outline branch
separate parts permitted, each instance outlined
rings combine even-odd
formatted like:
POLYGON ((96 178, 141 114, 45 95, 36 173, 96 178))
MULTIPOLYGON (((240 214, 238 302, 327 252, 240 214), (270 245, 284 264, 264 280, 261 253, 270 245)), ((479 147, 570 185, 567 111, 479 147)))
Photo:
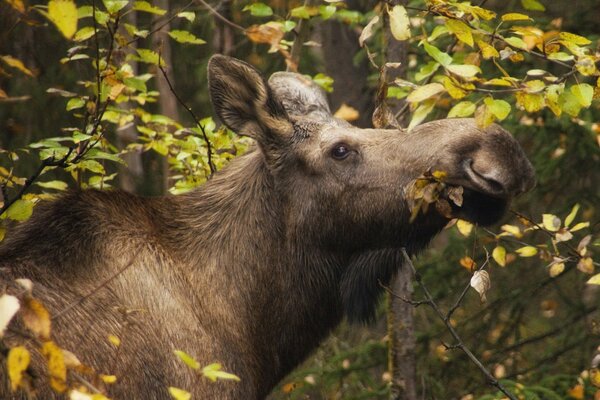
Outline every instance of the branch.
POLYGON ((210 5, 203 0, 195 0, 198 2, 203 6, 209 10, 212 14, 223 22, 230 26, 234 28, 245 32, 245 28, 229 20, 222 15, 210 5))
MULTIPOLYGON (((517 400, 517 397, 507 390, 486 368, 464 343, 452 325, 449 321, 449 317, 450 313, 444 314, 436 302, 428 289, 422 281, 421 276, 417 271, 415 267, 407 253, 405 248, 402 248, 401 250, 406 263, 411 269, 418 284, 423 291, 428 302, 438 316, 444 323, 446 327, 456 342, 456 345, 446 346, 448 348, 456 348, 462 350, 468 357, 480 370, 484 374, 488 380, 489 384, 495 387, 508 397, 511 400, 517 400)), ((459 302, 464 297, 464 293, 459 298, 459 302)), ((454 308, 450 310, 454 312, 454 308)))

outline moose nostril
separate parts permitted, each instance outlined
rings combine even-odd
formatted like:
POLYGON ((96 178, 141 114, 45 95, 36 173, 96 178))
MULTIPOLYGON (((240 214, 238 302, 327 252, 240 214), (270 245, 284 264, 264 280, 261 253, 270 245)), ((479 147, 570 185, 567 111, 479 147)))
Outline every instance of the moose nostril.
POLYGON ((498 170, 494 169, 490 171, 482 171, 471 158, 463 160, 463 167, 466 173, 474 184, 480 188, 491 194, 498 195, 507 193, 508 191, 504 184, 502 183, 501 174, 498 170))

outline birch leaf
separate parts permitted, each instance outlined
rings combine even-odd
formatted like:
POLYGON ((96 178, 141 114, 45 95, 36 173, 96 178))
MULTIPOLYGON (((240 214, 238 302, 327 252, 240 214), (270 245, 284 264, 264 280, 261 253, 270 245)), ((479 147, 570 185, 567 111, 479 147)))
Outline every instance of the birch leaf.
POLYGON ((479 293, 482 303, 486 301, 486 294, 490 287, 491 287, 491 283, 489 275, 487 271, 483 270, 484 271, 475 271, 470 281, 470 285, 479 293))
POLYGON ((404 7, 400 5, 395 5, 389 13, 390 19, 390 27, 392 34, 396 40, 402 41, 411 38, 410 23, 407 11, 404 7))

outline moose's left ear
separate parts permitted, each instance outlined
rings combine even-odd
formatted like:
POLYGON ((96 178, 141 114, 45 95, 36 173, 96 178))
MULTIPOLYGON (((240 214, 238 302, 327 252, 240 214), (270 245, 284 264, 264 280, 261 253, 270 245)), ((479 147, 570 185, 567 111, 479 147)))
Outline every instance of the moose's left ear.
POLYGON ((213 106, 218 117, 231 129, 240 135, 254 137, 265 151, 274 146, 282 144, 293 134, 293 127, 283 106, 273 96, 270 88, 261 75, 254 67, 242 61, 222 55, 215 55, 209 60, 208 69, 209 90, 213 106))

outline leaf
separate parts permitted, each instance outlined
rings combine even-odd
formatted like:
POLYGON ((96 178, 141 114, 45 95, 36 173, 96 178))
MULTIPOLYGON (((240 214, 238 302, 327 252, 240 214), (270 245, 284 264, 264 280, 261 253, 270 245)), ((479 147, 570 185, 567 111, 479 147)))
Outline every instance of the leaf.
POLYGON ((549 272, 550 277, 555 277, 559 275, 564 271, 565 267, 565 266, 564 262, 557 262, 550 265, 549 272))
POLYGON ((23 376, 23 372, 28 368, 30 361, 31 357, 29 351, 23 346, 17 346, 12 348, 11 348, 8 354, 6 362, 7 362, 7 368, 11 386, 11 390, 14 391, 20 387, 23 376))
POLYGON ((81 98, 72 98, 67 102, 66 109, 68 111, 70 111, 74 109, 82 108, 85 104, 85 100, 81 98))
POLYGON ((584 83, 580 83, 582 84, 573 85, 570 89, 573 94, 579 102, 582 107, 590 107, 593 98, 594 90, 591 85, 584 83))
POLYGON ((484 103, 486 104, 490 111, 498 120, 502 121, 510 114, 511 108, 510 104, 504 100, 494 99, 488 97, 484 99, 484 103))
POLYGON ((516 250, 517 253, 522 257, 530 257, 535 256, 538 252, 537 248, 533 246, 525 246, 516 250))
POLYGON ((76 32, 73 38, 74 41, 79 42, 84 41, 94 36, 95 32, 94 28, 92 27, 85 27, 76 32))
POLYGON ((536 11, 545 11, 545 8, 542 3, 541 3, 537 0, 521 0, 521 3, 523 7, 527 10, 536 11))
MULTIPOLYGON (((159 55, 158 53, 148 49, 136 49, 136 51, 139 57, 139 61, 150 64, 157 65, 158 65, 159 61, 159 55)), ((160 59, 160 65, 164 67, 165 65, 164 58, 163 60, 161 56, 160 59)))
POLYGON ((169 36, 175 40, 180 43, 197 44, 205 44, 206 42, 187 31, 179 30, 172 30, 168 32, 169 36))
POLYGON ((207 366, 202 369, 202 374, 211 381, 214 382, 218 379, 240 381, 239 377, 235 375, 221 370, 222 368, 221 364, 217 363, 214 363, 207 366))
POLYGON ((466 64, 464 65, 450 65, 444 66, 447 70, 456 75, 460 76, 464 78, 472 78, 479 73, 481 73, 481 69, 478 66, 466 64))
POLYGON ((470 281, 470 285, 480 294, 481 301, 484 302, 486 301, 486 294, 490 287, 491 287, 491 283, 489 275, 487 271, 484 270, 480 271, 475 271, 470 281))
MULTIPOLYGON (((135 1, 133 4, 133 9, 137 11, 145 12, 157 15, 162 15, 166 14, 167 10, 161 8, 156 6, 154 6, 150 3, 146 1, 135 1)), ((193 18, 192 20, 189 22, 193 22, 193 18)), ((193 13, 190 14, 194 15, 193 13)), ((180 16, 179 13, 178 16, 180 16)))
POLYGON ((9 55, 3 55, 5 56, 0 56, 0 58, 3 62, 12 67, 17 69, 25 74, 29 76, 34 77, 35 75, 32 71, 25 66, 22 61, 9 55))
POLYGON ((575 232, 582 229, 589 227, 590 223, 588 222, 582 222, 577 224, 572 228, 570 230, 571 232, 575 232))
POLYGON ((116 347, 119 347, 121 343, 121 342, 120 338, 115 335, 111 334, 109 334, 108 337, 109 342, 116 347))
POLYGON ((469 117, 474 113, 476 108, 475 104, 469 101, 463 101, 456 104, 449 112, 447 118, 458 118, 469 117))
POLYGON ((24 2, 21 0, 6 0, 7 3, 16 10, 22 14, 24 14, 26 10, 24 2))
POLYGON ((177 14, 178 17, 186 19, 190 22, 194 22, 196 15, 194 12, 188 11, 186 12, 181 12, 177 14))
POLYGON ((304 19, 310 19, 312 15, 313 16, 318 14, 318 7, 313 7, 302 6, 292 9, 290 13, 291 17, 295 18, 304 19))
POLYGON ((575 218, 577 214, 580 207, 580 205, 579 204, 575 204, 572 209, 568 216, 565 219, 565 220, 564 224, 566 228, 568 228, 575 218))
POLYGON ((482 104, 476 109, 475 116, 475 121, 478 127, 483 128, 483 129, 491 125, 494 121, 494 115, 486 104, 482 104))
POLYGON ((584 257, 579 260, 579 261, 577 265, 577 269, 584 273, 588 274, 592 274, 594 271, 594 265, 593 261, 591 257, 584 257))
POLYGON ((499 54, 495 47, 491 45, 484 41, 478 40, 477 44, 480 49, 482 53, 482 57, 485 59, 495 58, 499 57, 499 54))
POLYGON ((411 36, 410 27, 410 23, 407 11, 404 7, 400 5, 395 5, 389 13, 390 21, 390 28, 391 32, 395 39, 401 41, 409 39, 411 36))
POLYGON ((544 94, 533 94, 522 92, 518 92, 514 94, 518 105, 522 106, 526 111, 531 113, 539 111, 544 107, 545 103, 544 94))
POLYGON ((509 38, 504 38, 504 41, 513 47, 524 50, 527 50, 527 45, 521 38, 517 37, 507 37, 509 38))
POLYGON ((436 61, 443 66, 447 66, 451 64, 453 60, 451 56, 443 52, 436 47, 426 42, 422 42, 424 48, 427 53, 436 61))
POLYGON ((14 296, 6 294, 3 294, 0 298, 0 338, 2 337, 6 328, 20 307, 18 299, 14 296))
POLYGON ((477 268, 476 262, 470 257, 468 256, 463 256, 459 261, 460 265, 464 268, 471 272, 477 268))
POLYGON ((42 303, 32 298, 26 298, 22 310, 22 317, 24 325, 37 336, 38 336, 46 340, 50 339, 51 323, 50 315, 49 313, 42 303))
POLYGON ((506 267, 506 249, 502 246, 496 246, 492 252, 492 256, 495 261, 502 267, 506 267))
POLYGON ((77 30, 78 15, 77 8, 74 1, 70 0, 50 0, 48 4, 48 9, 47 16, 55 25, 65 38, 70 39, 73 37, 77 30))
POLYGON ((22 199, 18 199, 8 208, 2 216, 16 221, 24 221, 28 219, 32 215, 34 203, 28 200, 22 199))
POLYGON ((461 20, 453 19, 448 19, 445 23, 449 31, 455 35, 457 39, 463 42, 472 47, 474 43, 473 38, 472 31, 470 27, 461 20))
POLYGON ((48 341, 43 344, 41 351, 42 355, 46 358, 47 362, 48 372, 50 376, 50 385, 56 392, 61 393, 65 391, 67 387, 66 384, 66 373, 67 373, 62 350, 52 341, 48 341))
POLYGON ((592 42, 588 39, 582 36, 567 32, 559 32, 559 37, 563 40, 574 44, 579 46, 583 46, 591 44, 592 42))
POLYGON ((556 216, 552 214, 543 214, 542 225, 545 229, 551 232, 555 232, 559 230, 561 225, 561 220, 556 216))
POLYGON ((468 237, 471 233, 473 229, 473 224, 467 221, 459 219, 456 225, 458 230, 463 236, 468 237))
POLYGON ((251 15, 261 17, 265 17, 273 15, 273 12, 272 8, 265 4, 260 2, 256 2, 246 6, 243 9, 243 11, 250 11, 251 15))
POLYGON ((67 183, 62 181, 56 180, 52 180, 54 181, 40 182, 36 182, 37 185, 46 189, 52 189, 59 190, 63 191, 67 189, 68 187, 67 183))
POLYGON ((413 128, 421 123, 433 109, 435 105, 435 101, 427 100, 418 106, 414 112, 412 116, 411 120, 407 129, 409 132, 413 128))
POLYGON ((182 361, 191 368, 195 370, 199 369, 200 367, 199 363, 191 356, 188 354, 180 350, 174 350, 175 355, 182 361))
POLYGON ((349 106, 344 103, 343 102, 339 109, 335 112, 333 116, 336 118, 339 118, 349 122, 357 120, 360 116, 358 110, 354 109, 353 107, 349 106))
POLYGON ((427 99, 441 92, 446 91, 443 85, 439 83, 431 83, 419 87, 409 94, 406 100, 412 103, 417 103, 427 99))
POLYGON ((375 15, 363 29, 358 39, 360 47, 363 47, 364 42, 372 36, 374 26, 378 23, 379 19, 379 16, 375 15))
POLYGON ((587 284, 600 285, 600 273, 593 276, 586 282, 587 284))
POLYGON ((128 4, 128 0, 103 0, 104 5, 109 14, 116 14, 128 4))
POLYGON ((319 11, 320 15, 323 20, 326 20, 330 18, 334 15, 338 8, 334 5, 321 5, 323 6, 319 6, 319 11))
POLYGON ((184 390, 174 387, 169 387, 168 389, 171 396, 176 400, 190 400, 191 398, 191 393, 188 392, 184 390))
POLYGON ((501 17, 502 21, 518 21, 531 20, 531 17, 528 16, 524 14, 518 13, 509 13, 505 14, 501 17))
POLYGON ((114 375, 108 375, 100 374, 100 377, 103 382, 109 384, 115 383, 117 381, 117 377, 114 375))

